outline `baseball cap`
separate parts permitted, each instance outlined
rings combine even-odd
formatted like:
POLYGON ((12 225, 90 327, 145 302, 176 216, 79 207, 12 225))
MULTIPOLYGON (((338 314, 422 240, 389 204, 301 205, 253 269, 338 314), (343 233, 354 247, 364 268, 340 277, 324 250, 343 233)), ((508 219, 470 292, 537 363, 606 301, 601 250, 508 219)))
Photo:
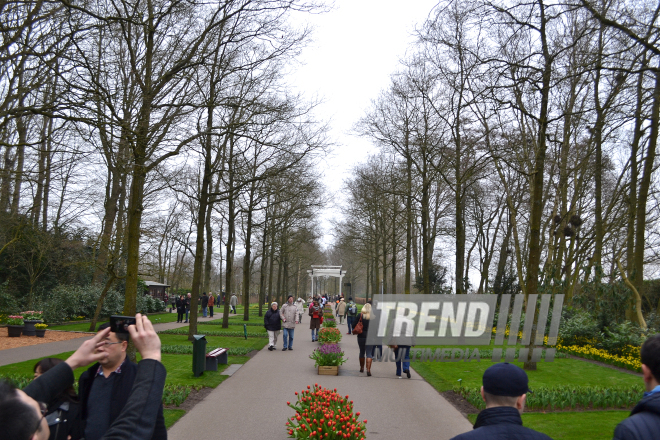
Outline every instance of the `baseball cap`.
POLYGON ((515 365, 504 362, 505 363, 498 363, 490 367, 484 372, 483 379, 483 387, 485 392, 492 395, 517 397, 530 392, 528 385, 528 377, 524 370, 515 365))

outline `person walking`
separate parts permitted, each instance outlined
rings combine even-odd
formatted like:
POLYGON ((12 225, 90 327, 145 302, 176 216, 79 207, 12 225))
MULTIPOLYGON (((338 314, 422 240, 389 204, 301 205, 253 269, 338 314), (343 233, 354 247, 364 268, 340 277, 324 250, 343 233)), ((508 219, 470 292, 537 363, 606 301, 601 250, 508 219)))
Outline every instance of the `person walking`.
POLYGON ((371 314, 371 299, 362 307, 361 313, 357 315, 354 325, 358 325, 358 323, 362 322, 362 332, 357 335, 357 337, 359 348, 359 353, 360 373, 364 372, 365 362, 366 364, 367 376, 371 376, 371 368, 373 357, 374 346, 366 344, 367 335, 369 330, 369 325, 371 314))
POLYGON ((178 299, 176 300, 177 318, 177 323, 182 323, 183 321, 183 317, 185 313, 185 300, 183 295, 180 295, 178 299))
POLYGON ((188 323, 189 321, 189 316, 191 305, 191 293, 188 293, 186 298, 185 301, 185 308, 186 316, 185 323, 188 323))
POLYGON ((294 337, 295 324, 298 313, 297 307, 294 303, 292 295, 288 295, 287 301, 280 310, 280 314, 282 318, 283 336, 283 347, 282 351, 292 350, 292 346, 294 337))
POLYGON ((212 319, 214 315, 214 310, 215 298, 211 291, 211 293, 210 292, 208 300, 208 304, 209 314, 212 319))
POLYGON ((402 379, 402 371, 406 374, 407 378, 411 379, 410 366, 410 356, 409 356, 411 345, 399 345, 394 347, 395 358, 396 368, 396 375, 398 379, 402 379))
POLYGON ((208 307, 209 297, 208 297, 206 292, 203 292, 203 295, 201 299, 201 304, 203 313, 203 317, 206 318, 207 317, 208 307))
POLYGON ((660 430, 660 334, 648 338, 643 344, 640 351, 642 376, 646 391, 643 397, 633 409, 629 417, 621 422, 614 431, 614 440, 639 440, 656 439, 660 430))
POLYGON ((302 318, 304 311, 304 306, 305 302, 300 296, 295 302, 298 314, 298 318, 297 322, 302 324, 302 318))
POLYGON ((343 324, 343 320, 346 313, 346 302, 345 302, 343 297, 341 297, 336 307, 337 309, 337 315, 339 318, 339 324, 343 324))
POLYGON ((352 329, 356 321, 355 321, 358 313, 357 304, 354 302, 352 297, 349 297, 349 300, 346 306, 345 316, 347 317, 347 322, 348 330, 347 334, 352 334, 352 329))
POLYGON ((312 338, 312 342, 318 341, 318 334, 320 327, 320 322, 323 315, 322 309, 319 304, 319 300, 315 298, 309 308, 310 322, 310 326, 312 338))
POLYGON ((237 313, 236 308, 238 302, 237 298, 238 297, 234 294, 233 293, 230 299, 230 305, 232 312, 232 313, 236 314, 237 313))
POLYGON ((281 329, 281 317, 277 302, 272 302, 270 309, 266 313, 264 317, 264 325, 268 333, 269 339, 269 345, 268 350, 272 351, 276 349, 277 339, 281 329))
MULTIPOLYGON (((504 362, 493 365, 485 371, 482 380, 481 395, 486 404, 486 409, 482 410, 478 415, 472 431, 455 436, 452 440, 520 439, 527 440, 552 440, 549 436, 523 426, 521 415, 523 411, 526 399, 526 395, 529 391, 527 374, 518 366, 504 362)), ((657 430, 652 438, 656 438, 657 430)))

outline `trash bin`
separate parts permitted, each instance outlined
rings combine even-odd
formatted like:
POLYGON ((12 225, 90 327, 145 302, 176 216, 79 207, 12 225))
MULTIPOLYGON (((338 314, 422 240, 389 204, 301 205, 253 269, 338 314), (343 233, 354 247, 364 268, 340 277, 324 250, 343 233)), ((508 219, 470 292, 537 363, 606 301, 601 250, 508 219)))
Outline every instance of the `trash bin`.
POLYGON ((205 369, 206 363, 206 350, 207 340, 205 339, 205 335, 193 335, 194 340, 192 341, 193 345, 193 354, 192 367, 195 378, 202 375, 205 369))

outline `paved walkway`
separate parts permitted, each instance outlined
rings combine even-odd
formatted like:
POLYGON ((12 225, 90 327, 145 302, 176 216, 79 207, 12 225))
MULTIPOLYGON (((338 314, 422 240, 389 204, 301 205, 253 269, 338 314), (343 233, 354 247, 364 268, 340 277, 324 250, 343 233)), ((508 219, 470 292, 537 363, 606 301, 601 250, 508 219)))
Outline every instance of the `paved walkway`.
POLYGON ((169 440, 189 440, 193 435, 196 440, 214 440, 219 439, 246 440, 263 439, 274 440, 288 438, 285 428, 286 420, 295 414, 285 403, 296 400, 294 393, 316 383, 330 389, 336 388, 341 395, 349 395, 354 402, 355 411, 361 412, 361 420, 367 419, 368 439, 393 439, 420 438, 447 439, 472 429, 472 425, 430 385, 412 370, 412 379, 396 379, 395 364, 390 362, 373 362, 372 377, 359 372, 357 336, 346 335, 347 325, 338 326, 343 333, 341 346, 348 355, 348 362, 340 368, 340 376, 318 376, 312 360, 307 357, 319 344, 311 342, 311 335, 308 329, 309 317, 304 315, 302 324, 297 326, 294 341, 294 350, 283 352, 280 338, 277 351, 268 351, 267 346, 220 385, 175 424, 168 432, 169 440))
MULTIPOLYGON (((81 337, 73 339, 15 348, 3 350, 0 350, 0 366, 54 355, 70 351, 74 351, 86 340, 91 338, 90 334, 81 333, 81 337)), ((168 323, 154 324, 155 331, 162 331, 182 327, 189 324, 181 323, 172 322, 168 323)), ((198 317, 198 323, 222 318, 222 313, 216 313, 213 318, 207 317, 208 318, 198 317)))

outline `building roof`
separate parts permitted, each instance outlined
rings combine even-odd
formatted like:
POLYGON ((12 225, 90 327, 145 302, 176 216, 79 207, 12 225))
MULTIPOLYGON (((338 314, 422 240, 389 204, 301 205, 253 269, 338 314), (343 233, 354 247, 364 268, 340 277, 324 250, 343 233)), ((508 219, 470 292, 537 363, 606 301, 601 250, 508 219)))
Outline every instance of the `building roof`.
POLYGON ((149 281, 144 281, 144 284, 148 287, 153 287, 151 286, 158 287, 170 287, 170 285, 158 283, 159 282, 149 281))

